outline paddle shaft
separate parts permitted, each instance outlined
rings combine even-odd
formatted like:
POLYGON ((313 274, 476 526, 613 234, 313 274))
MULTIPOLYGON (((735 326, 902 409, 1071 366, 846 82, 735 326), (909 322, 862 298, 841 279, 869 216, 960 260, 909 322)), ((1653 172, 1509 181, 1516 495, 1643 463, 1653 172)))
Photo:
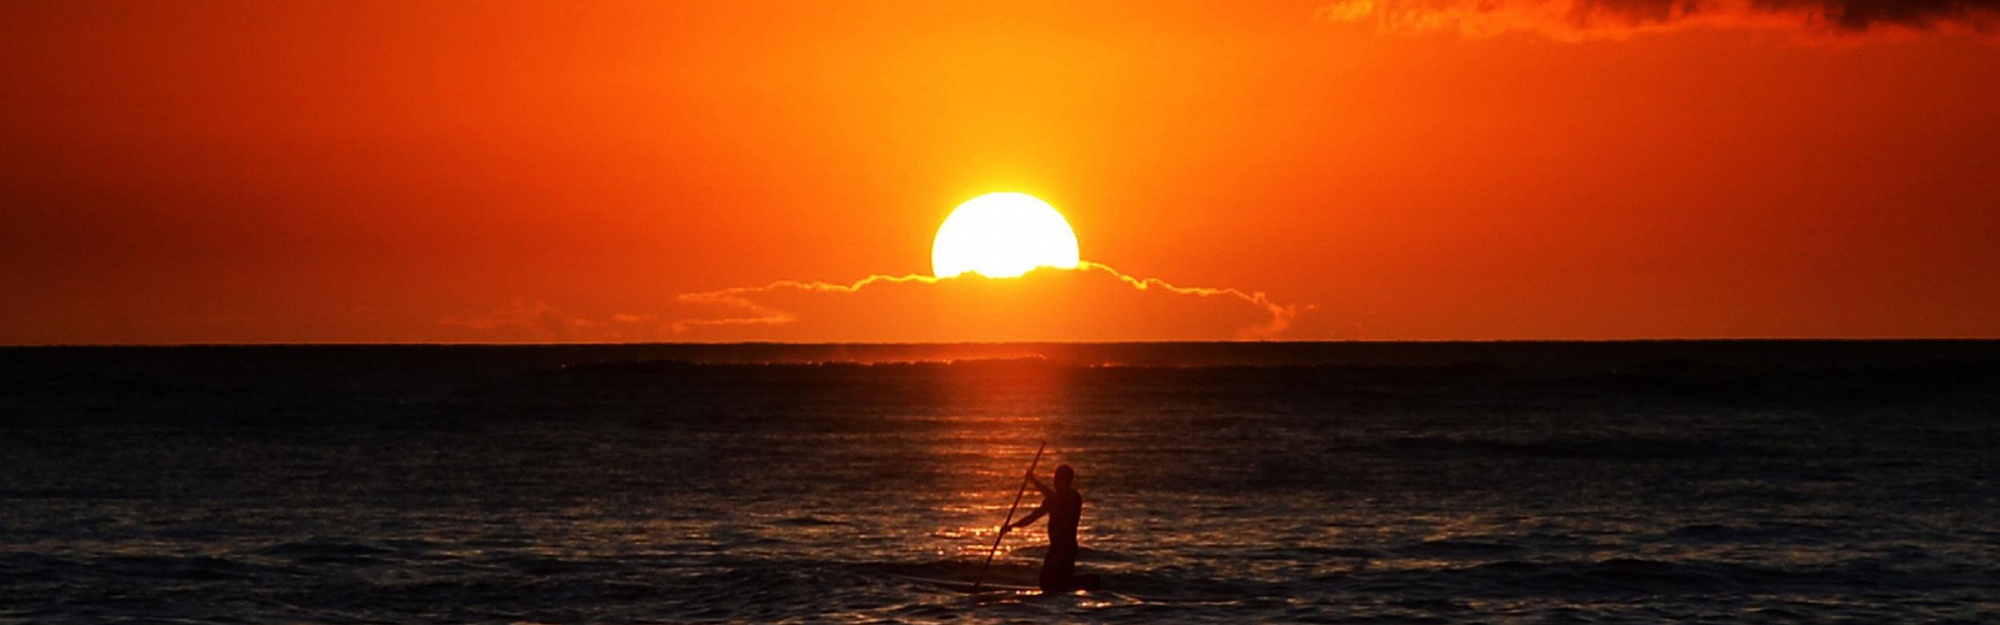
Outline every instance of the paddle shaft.
MULTIPOLYGON (((975 593, 983 582, 983 578, 992 560, 997 553, 997 549, 1009 526, 1028 485, 1028 478, 1024 476, 1016 497, 999 532, 991 549, 976 578, 972 588, 975 593)), ((1045 439, 1038 448, 1027 473, 1031 474, 1037 466, 1046 446, 1045 439)))

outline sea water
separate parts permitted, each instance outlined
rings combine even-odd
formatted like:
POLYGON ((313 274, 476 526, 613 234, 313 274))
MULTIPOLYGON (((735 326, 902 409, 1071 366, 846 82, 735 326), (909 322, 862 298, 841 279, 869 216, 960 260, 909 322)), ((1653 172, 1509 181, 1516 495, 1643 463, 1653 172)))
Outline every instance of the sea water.
MULTIPOLYGON (((404 623, 433 622, 1341 622, 1345 623, 1998 622, 2000 605, 2000 344, 1989 342, 1661 342, 1036 345, 50 348, 0 350, 0 622, 404 623), (959 594, 909 578, 975 578, 1038 446, 1047 443, 1038 473, 1069 464, 1085 497, 1079 570, 1104 575, 1102 592, 959 594)), ((1046 538, 1039 526, 1002 539, 987 580, 1032 585, 1046 538)))

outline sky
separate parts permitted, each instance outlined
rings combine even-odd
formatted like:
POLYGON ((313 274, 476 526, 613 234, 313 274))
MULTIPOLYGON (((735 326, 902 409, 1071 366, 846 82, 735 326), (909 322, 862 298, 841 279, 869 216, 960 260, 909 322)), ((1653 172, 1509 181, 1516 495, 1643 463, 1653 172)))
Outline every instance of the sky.
POLYGON ((38 2, 0 3, 0 344, 682 341, 1270 340, 2000 337, 2000 2, 1992 0, 1789 0, 1757 3, 1660 0, 1323 0, 1300 2, 38 2), (1076 272, 1037 271, 1017 280, 929 280, 932 234, 957 203, 998 190, 1035 194, 1068 216, 1087 264, 1076 272))

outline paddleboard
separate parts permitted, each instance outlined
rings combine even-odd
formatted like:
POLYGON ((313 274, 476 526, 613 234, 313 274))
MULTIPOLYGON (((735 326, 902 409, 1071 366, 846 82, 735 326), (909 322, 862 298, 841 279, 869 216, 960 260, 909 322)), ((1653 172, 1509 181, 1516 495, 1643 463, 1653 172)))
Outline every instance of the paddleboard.
POLYGON ((946 590, 967 594, 1041 592, 1038 586, 1013 585, 989 582, 982 583, 975 587, 970 581, 931 578, 903 575, 894 576, 906 581, 924 584, 946 590))
MULTIPOLYGON (((901 575, 895 577, 939 587, 948 590, 965 593, 1008 592, 1043 592, 1038 586, 1013 585, 989 582, 980 584, 975 588, 972 583, 962 581, 901 575)), ((1094 592, 1103 590, 1100 576, 1092 574, 1078 577, 1079 586, 1075 590, 1094 592)))

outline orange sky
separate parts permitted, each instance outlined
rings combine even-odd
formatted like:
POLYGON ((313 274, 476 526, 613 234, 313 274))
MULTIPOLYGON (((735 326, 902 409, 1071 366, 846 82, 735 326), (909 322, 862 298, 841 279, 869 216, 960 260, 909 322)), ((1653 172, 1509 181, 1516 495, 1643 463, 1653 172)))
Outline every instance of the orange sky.
POLYGON ((1607 3, 1590 13, 1469 14, 1451 1, 1321 2, 720 2, 714 3, 6 2, 0 18, 0 344, 260 342, 1093 339, 1176 338, 1404 339, 2000 336, 2000 54, 1989 0, 1934 5, 1883 0, 1840 13, 1801 0, 1777 15, 1720 3, 1688 19, 1607 3), (932 232, 953 205, 984 192, 1034 193, 1068 214, 1086 258, 1137 278, 1263 294, 1299 313, 1275 336, 1250 336, 1266 310, 1248 301, 1125 291, 1106 273, 1046 293, 823 297, 773 302, 791 322, 677 327, 695 295, 790 280, 848 285, 872 275, 928 274, 932 232), (985 333, 974 313, 1010 302, 1039 317, 1024 335, 985 333))

